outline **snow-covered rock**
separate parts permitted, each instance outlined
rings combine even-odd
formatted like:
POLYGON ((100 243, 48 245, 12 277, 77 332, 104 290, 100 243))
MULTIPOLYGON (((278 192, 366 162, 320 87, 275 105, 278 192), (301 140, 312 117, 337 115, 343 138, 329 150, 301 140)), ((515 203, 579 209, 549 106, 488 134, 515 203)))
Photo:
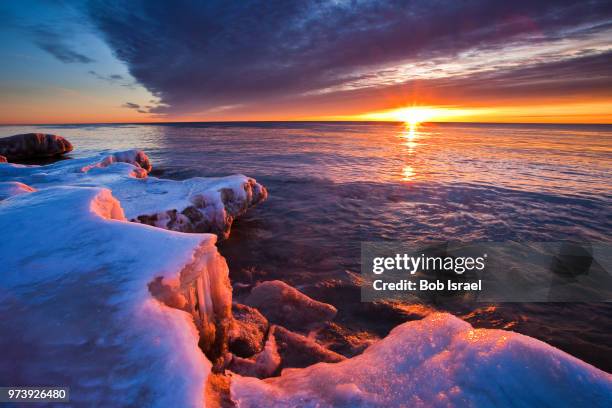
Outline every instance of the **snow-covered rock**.
POLYGON ((10 161, 32 159, 50 157, 60 155, 72 151, 73 147, 70 142, 61 136, 49 134, 35 133, 28 133, 26 134, 21 134, 8 137, 0 138, 0 154, 10 161))
POLYGON ((244 301, 245 304, 256 308, 272 323, 278 324, 294 330, 300 330, 305 331, 312 325, 330 320, 334 318, 337 312, 336 308, 331 305, 314 300, 291 286, 279 280, 261 282, 254 287, 249 295, 244 301))
POLYGON ((279 354, 276 341, 274 335, 270 332, 266 341, 264 349, 260 352, 249 358, 244 358, 234 355, 233 354, 227 368, 233 372, 245 376, 264 378, 272 376, 280 369, 281 361, 281 357, 279 354))
POLYGON ((147 176, 151 166, 149 159, 141 150, 132 150, 110 154, 102 154, 89 158, 67 160, 43 166, 27 166, 15 164, 0 164, 0 181, 18 181, 38 189, 61 185, 106 187, 112 190, 113 196, 119 200, 127 218, 132 221, 181 232, 211 232, 223 237, 228 237, 233 219, 242 214, 250 207, 265 199, 267 195, 266 189, 254 180, 242 175, 214 178, 205 178, 197 177, 181 181, 161 179, 147 176))
POLYGON ((229 351, 240 357, 248 357, 253 355, 262 351, 269 328, 268 320, 259 312, 255 309, 245 305, 234 303, 232 307, 233 318, 228 336, 229 340, 229 351))
POLYGON ((216 236, 208 234, 183 234, 126 221, 120 202, 106 189, 92 187, 58 186, 13 196, 0 202, 0 228, 6 237, 0 246, 0 349, 3 355, 0 367, 0 384, 27 386, 69 386, 71 404, 78 406, 170 406, 201 407, 205 404, 204 389, 211 365, 198 346, 200 323, 216 318, 215 311, 231 306, 230 286, 215 285, 216 280, 223 283, 228 271, 225 261, 218 253, 215 246, 216 236), (148 284, 160 279, 166 284, 192 294, 194 299, 186 299, 186 306, 194 308, 193 302, 197 302, 198 316, 165 305, 151 295, 148 284))
POLYGON ((465 322, 448 314, 433 314, 421 320, 405 323, 397 327, 384 339, 365 350, 363 354, 336 364, 321 363, 302 369, 284 369, 281 376, 264 380, 234 375, 231 386, 231 395, 238 407, 388 407, 411 406, 420 407, 451 406, 488 407, 494 406, 607 407, 612 406, 612 376, 536 339, 508 331, 485 329, 475 329, 465 322))
POLYGON ((334 363, 344 361, 345 357, 326 348, 319 344, 314 340, 310 338, 288 330, 281 326, 274 325, 270 330, 271 334, 275 339, 278 352, 281 358, 281 368, 301 368, 309 366, 316 363, 323 362, 334 363))

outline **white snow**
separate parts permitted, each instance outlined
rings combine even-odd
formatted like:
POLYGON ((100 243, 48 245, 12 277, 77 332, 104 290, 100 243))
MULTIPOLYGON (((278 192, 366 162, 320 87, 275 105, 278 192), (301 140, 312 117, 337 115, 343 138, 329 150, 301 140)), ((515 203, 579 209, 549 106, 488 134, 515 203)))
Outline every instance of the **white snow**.
POLYGON ((448 314, 434 314, 422 320, 410 322, 398 326, 385 338, 367 349, 363 354, 339 363, 321 363, 302 369, 285 369, 280 377, 261 380, 251 377, 232 376, 231 395, 239 407, 433 407, 459 406, 481 407, 503 406, 602 407, 612 406, 612 376, 538 340, 508 331, 471 328, 469 324, 448 314))
POLYGON ((225 262, 216 251, 215 236, 208 234, 182 234, 124 221, 119 204, 106 189, 78 187, 55 187, 28 194, 22 194, 0 202, 0 229, 7 235, 1 246, 2 272, 0 276, 0 348, 4 356, 0 369, 0 383, 7 385, 39 385, 70 386, 71 403, 93 406, 203 406, 204 385, 211 366, 197 345, 199 337, 191 314, 170 308, 153 299, 146 286, 155 278, 179 279, 179 272, 192 261, 195 253, 209 261, 209 268, 201 271, 203 277, 218 270, 228 272, 225 262))
POLYGON ((0 200, 2 200, 10 197, 15 195, 32 192, 36 190, 31 187, 23 183, 12 181, 7 181, 5 182, 0 182, 0 200))
POLYGON ((222 179, 176 182, 134 177, 147 175, 139 165, 109 159, 105 165, 82 168, 105 160, 63 160, 50 166, 0 165, 0 193, 6 198, 0 201, 0 228, 4 236, 0 249, 0 349, 3 355, 0 367, 0 384, 20 386, 69 386, 71 403, 78 406, 104 406, 201 407, 205 405, 205 385, 211 365, 197 345, 202 331, 214 339, 214 323, 231 311, 231 289, 226 261, 217 252, 215 234, 185 234, 127 221, 130 212, 145 206, 155 210, 171 201, 188 200, 180 195, 195 190, 214 196, 216 189, 244 182, 247 177, 237 176, 222 179), (184 300, 182 309, 169 307, 152 295, 149 288, 153 281, 176 289, 174 294, 184 300), (167 188, 172 199, 160 199, 156 189, 167 188))
MULTIPOLYGON (((127 221, 135 216, 193 207, 225 229, 235 215, 266 196, 265 190, 253 180, 241 175, 215 179, 163 180, 148 176, 148 159, 136 150, 89 159, 67 160, 46 166, 28 166, 0 163, 0 230, 5 235, 0 246, 0 316, 1 384, 24 386, 69 386, 71 403, 78 406, 204 407, 206 382, 212 366, 197 345, 201 335, 209 342, 217 341, 213 332, 231 309, 231 290, 226 262, 215 250, 216 235, 182 233, 127 221)), ((231 396, 240 407, 478 406, 612 407, 612 376, 540 341, 508 331, 477 329, 447 314, 436 314, 397 327, 384 339, 368 348, 362 355, 337 363, 321 363, 302 369, 285 369, 280 377, 264 379, 232 375, 231 396)), ((276 368, 279 355, 272 340, 260 355, 248 362, 255 374, 276 368)))
POLYGON ((140 150, 131 150, 109 154, 102 154, 89 158, 60 161, 46 166, 27 166, 0 162, 0 181, 8 180, 22 182, 37 189, 61 185, 106 187, 112 190, 113 195, 121 202, 126 218, 133 220, 140 216, 147 216, 147 223, 163 228, 186 232, 214 232, 227 238, 233 219, 244 212, 249 207, 266 198, 267 192, 265 188, 252 179, 242 175, 235 175, 217 178, 207 178, 197 177, 181 181, 161 179, 147 176, 151 166, 148 157, 140 150), (190 220, 180 212, 190 207, 198 218, 197 222, 190 220), (176 210, 176 217, 172 210, 176 210))

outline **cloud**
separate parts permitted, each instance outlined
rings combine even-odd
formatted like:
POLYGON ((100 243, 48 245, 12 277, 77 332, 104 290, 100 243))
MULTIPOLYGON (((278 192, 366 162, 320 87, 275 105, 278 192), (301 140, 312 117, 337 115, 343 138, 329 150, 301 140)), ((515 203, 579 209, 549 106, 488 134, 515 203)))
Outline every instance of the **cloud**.
POLYGON ((579 71, 584 68, 575 52, 587 43, 596 45, 587 56, 608 55, 605 48, 611 31, 612 3, 605 1, 578 2, 566 0, 554 1, 517 0, 512 2, 466 1, 324 1, 310 2, 258 1, 229 3, 217 1, 203 3, 179 0, 172 3, 143 0, 130 2, 94 0, 88 4, 88 16, 119 59, 126 63, 131 75, 162 101, 153 111, 168 114, 206 111, 217 107, 277 102, 281 100, 311 98, 313 94, 328 92, 335 94, 411 84, 416 80, 437 81, 436 87, 450 81, 456 86, 481 87, 485 92, 489 85, 475 80, 483 77, 501 84, 504 73, 515 73, 511 79, 546 91, 550 88, 545 82, 515 75, 525 66, 567 61, 565 79, 573 86, 588 86, 590 82, 573 80, 572 75, 580 77, 589 74, 579 71), (555 48, 555 59, 545 53, 553 44, 555 48))
POLYGON ((97 79, 107 82, 113 85, 118 85, 132 89, 136 89, 136 84, 132 81, 124 81, 124 77, 122 75, 118 74, 103 75, 93 70, 88 71, 88 73, 97 79))
POLYGON ((53 56, 63 63, 79 63, 86 64, 95 62, 95 60, 81 53, 74 50, 71 46, 67 44, 65 39, 59 34, 47 28, 40 27, 34 30, 34 43, 39 47, 53 56))
POLYGON ((130 102, 126 102, 121 106, 125 108, 133 109, 137 110, 140 109, 140 105, 135 103, 130 102))

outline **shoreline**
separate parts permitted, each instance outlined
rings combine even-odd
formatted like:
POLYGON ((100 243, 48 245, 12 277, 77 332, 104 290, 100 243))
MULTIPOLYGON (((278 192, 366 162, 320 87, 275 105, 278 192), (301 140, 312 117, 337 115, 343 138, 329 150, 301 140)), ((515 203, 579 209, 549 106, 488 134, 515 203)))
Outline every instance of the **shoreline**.
MULTIPOLYGON (((248 320, 243 321, 244 325, 237 329, 230 328, 231 322, 233 318, 228 318, 227 311, 228 306, 227 295, 224 295, 226 300, 218 300, 209 306, 205 306, 206 302, 202 303, 203 299, 209 298, 214 299, 219 299, 219 290, 226 291, 230 281, 221 284, 220 288, 225 286, 226 289, 214 289, 210 287, 206 288, 200 284, 195 284, 195 292, 197 296, 186 303, 192 306, 186 308, 184 301, 180 301, 180 297, 190 292, 189 287, 194 287, 186 283, 185 267, 175 269, 174 267, 174 275, 181 269, 181 282, 179 286, 183 289, 179 292, 176 291, 176 283, 171 283, 176 280, 176 276, 166 275, 169 279, 167 283, 160 281, 161 286, 154 290, 151 284, 151 280, 148 284, 148 292, 161 303, 184 312, 190 310, 190 314, 201 320, 197 329, 200 333, 198 342, 202 343, 202 333, 206 336, 210 334, 210 330, 217 334, 205 341, 205 347, 217 361, 211 360, 208 364, 212 364, 211 369, 218 372, 233 366, 234 369, 243 374, 268 377, 273 384, 285 393, 287 398, 291 398, 290 393, 285 389, 284 380, 296 375, 303 375, 308 376, 312 368, 311 364, 320 359, 319 361, 335 361, 330 367, 331 372, 336 372, 335 366, 337 365, 337 370, 341 370, 341 367, 352 367, 364 358, 361 353, 349 359, 333 354, 329 351, 327 351, 319 344, 298 333, 293 334, 289 333, 284 333, 281 329, 271 330, 265 335, 266 330, 263 331, 264 336, 261 337, 264 341, 262 348, 255 348, 256 353, 248 357, 231 357, 224 354, 227 345, 223 339, 233 331, 237 331, 238 334, 234 333, 234 336, 246 336, 247 342, 252 340, 253 333, 257 333, 260 329, 253 331, 252 322, 248 320), (308 364, 299 368, 294 368, 291 375, 285 376, 279 371, 283 364, 283 361, 290 361, 294 358, 295 350, 301 350, 302 354, 306 349, 315 360, 309 360, 308 364), (275 349, 279 341, 284 342, 290 342, 295 349, 275 349), (215 304, 219 305, 219 301, 226 306, 215 306, 215 304), (202 315, 202 310, 208 310, 205 315, 202 315), (200 304, 199 308, 195 308, 196 304, 200 304), (219 316, 227 316, 221 318, 219 321, 219 316), (281 334, 271 334, 277 332, 281 334), (212 329, 214 325, 216 329, 212 329), (217 351, 209 351, 213 349, 217 351), (245 334, 245 329, 248 334, 245 334)), ((64 188, 75 188, 75 193, 85 187, 80 187, 79 172, 83 173, 87 177, 88 183, 94 181, 96 177, 100 177, 102 184, 107 183, 111 180, 111 186, 115 183, 119 188, 120 195, 130 199, 129 197, 134 197, 133 192, 133 187, 122 187, 122 183, 128 182, 128 186, 136 185, 133 183, 141 183, 149 179, 155 179, 146 177, 141 170, 144 170, 141 164, 145 162, 143 158, 136 160, 135 159, 140 153, 117 153, 107 156, 99 156, 93 159, 76 159, 58 162, 45 166, 45 171, 40 173, 37 177, 37 170, 43 169, 35 166, 33 167, 14 166, 7 164, 11 169, 8 177, 24 182, 30 177, 36 181, 32 184, 36 190, 40 190, 40 193, 51 194, 49 197, 53 197, 54 194, 58 194, 60 190, 54 190, 53 183, 64 188), (44 177, 50 177, 50 183, 44 182, 44 177), (112 181, 116 176, 120 176, 119 181, 112 181), (73 169, 68 171, 62 170, 62 168, 73 169), (50 171, 46 170, 54 168, 57 170, 50 171), (75 175, 74 169, 79 169, 75 175), (75 187, 69 187, 72 183, 75 187), (44 175, 42 179, 40 175, 44 175)), ((136 223, 127 222, 125 217, 121 218, 124 211, 121 207, 130 201, 125 201, 117 200, 109 192, 97 196, 92 202, 97 203, 92 211, 97 217, 108 218, 117 218, 119 221, 111 221, 113 224, 117 222, 122 223, 133 224, 129 229, 140 228, 144 234, 155 231, 166 231, 165 234, 169 233, 168 237, 178 234, 181 236, 190 236, 195 239, 199 239, 200 234, 187 234, 180 232, 167 231, 173 227, 170 223, 150 226, 144 225, 140 226, 136 223)), ((226 385, 216 389, 217 398, 229 398, 235 401, 249 401, 252 386, 259 390, 260 383, 255 382, 254 377, 244 377, 238 376, 233 378, 238 382, 229 381, 226 385)), ((290 304, 285 302, 296 302, 296 313, 305 313, 311 310, 318 316, 316 310, 329 310, 325 304, 314 300, 294 289, 295 292, 287 298, 279 298, 280 304, 290 304)), ((445 323, 434 323, 441 326, 436 329, 444 330, 447 325, 454 327, 456 318, 446 317, 434 314, 422 321, 417 321, 406 323, 403 326, 414 328, 427 322, 437 321, 445 323)), ((367 387, 367 383, 363 383, 357 386, 359 390, 351 389, 350 395, 350 401, 354 398, 361 401, 368 401, 372 402, 371 398, 384 398, 380 396, 374 396, 375 392, 372 390, 364 393, 364 390, 358 387, 367 387)), ((605 387, 605 376, 602 378, 603 372, 580 361, 579 370, 583 370, 596 381, 602 381, 600 387, 605 387)), ((556 359, 567 360, 570 365, 572 357, 550 346, 545 345, 545 351, 542 355, 544 359, 548 355, 552 355, 556 359)), ((245 204, 235 204, 234 199, 237 193, 233 193, 232 198, 220 199, 227 211, 227 206, 239 208, 246 208, 245 204)), ((371 346, 365 349, 377 350, 381 348, 383 343, 393 347, 398 347, 401 345, 385 339, 375 342, 380 345, 375 347, 371 346)), ((19 195, 27 202, 27 196, 33 194, 32 198, 38 194, 34 189, 31 191, 25 191, 19 195)), ((271 319, 268 327, 273 327, 274 321, 278 322, 278 317, 272 319, 268 313, 271 313, 276 308, 272 306, 272 311, 266 313, 266 318, 271 319)), ((208 274, 218 274, 212 269, 211 271, 209 263, 201 264, 204 270, 209 270, 208 274)), ((494 331, 488 331, 485 329, 477 329, 483 333, 495 337, 494 331)), ((268 299, 263 304, 259 303, 259 308, 266 308, 266 302, 270 300, 270 295, 266 295, 262 297, 268 299)), ((331 320, 335 314, 335 307, 332 315, 327 314, 323 321, 331 320)), ((0 178, 4 179, 8 176, 2 172, 0 167, 0 178)), ((15 197, 11 202, 18 203, 21 197, 15 197)), ((250 298, 241 294, 240 300, 247 300, 250 298)), ((253 290, 259 287, 261 283, 252 286, 251 295, 253 290)), ((209 374, 211 379, 216 377, 221 374, 209 374)), ((209 282, 224 282, 216 278, 209 282)), ((400 331, 400 325, 392 333, 400 331)), ((415 396, 419 394, 416 390, 412 390, 415 396)), ((509 336, 511 332, 507 332, 502 336, 509 336)), ((61 240, 55 244, 62 246, 61 240)), ((286 288, 278 293, 286 293, 286 288)), ((328 390, 324 393, 331 393, 333 396, 333 392, 328 390)), ((530 350, 531 345, 526 345, 527 349, 530 350)), ((257 304, 255 301, 249 301, 253 304, 257 304)), ((512 334, 512 336, 522 336, 517 334, 512 334)), ((537 340, 527 338, 532 342, 537 340)), ((192 199, 186 201, 194 203, 192 199)), ((461 325, 467 325, 467 323, 462 322, 461 325)), ((316 323, 319 316, 313 321, 316 323)), ((231 288, 229 294, 231 300, 231 288)), ((210 394, 207 398, 213 398, 210 394)), ((316 392, 314 389, 309 392, 316 392)), ((285 322, 284 325, 291 324, 285 322)), ((428 356, 423 356, 423 358, 428 358, 428 356)), ((245 183, 246 178, 242 179, 245 183)), ((156 209, 159 213, 160 208, 156 209)), ((17 241, 16 245, 21 244, 17 241)), ((194 271, 201 267, 198 266, 194 271)), ((203 367, 208 366, 204 363, 203 367)), ((226 270, 226 274, 228 273, 226 265, 226 270)), ((518 340, 523 337, 517 337, 518 340)), ((263 389, 257 392, 263 392, 263 389)), ((373 350, 370 355, 375 352, 373 350)), ((164 335, 169 335, 169 332, 164 335)))

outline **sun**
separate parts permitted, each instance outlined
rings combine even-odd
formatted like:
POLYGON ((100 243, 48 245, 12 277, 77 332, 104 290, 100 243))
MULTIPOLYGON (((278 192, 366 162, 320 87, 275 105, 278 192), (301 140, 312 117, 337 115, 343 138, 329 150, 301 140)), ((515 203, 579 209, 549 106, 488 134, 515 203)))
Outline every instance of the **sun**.
POLYGON ((403 122, 410 127, 416 127, 419 123, 438 119, 445 116, 445 114, 448 109, 442 109, 437 107, 415 106, 406 107, 387 110, 362 114, 358 116, 359 119, 364 120, 387 121, 403 122))
POLYGON ((424 122, 436 116, 436 110, 429 108, 410 107, 406 108, 403 108, 393 111, 393 116, 399 121, 404 122, 412 127, 422 122, 424 122))

